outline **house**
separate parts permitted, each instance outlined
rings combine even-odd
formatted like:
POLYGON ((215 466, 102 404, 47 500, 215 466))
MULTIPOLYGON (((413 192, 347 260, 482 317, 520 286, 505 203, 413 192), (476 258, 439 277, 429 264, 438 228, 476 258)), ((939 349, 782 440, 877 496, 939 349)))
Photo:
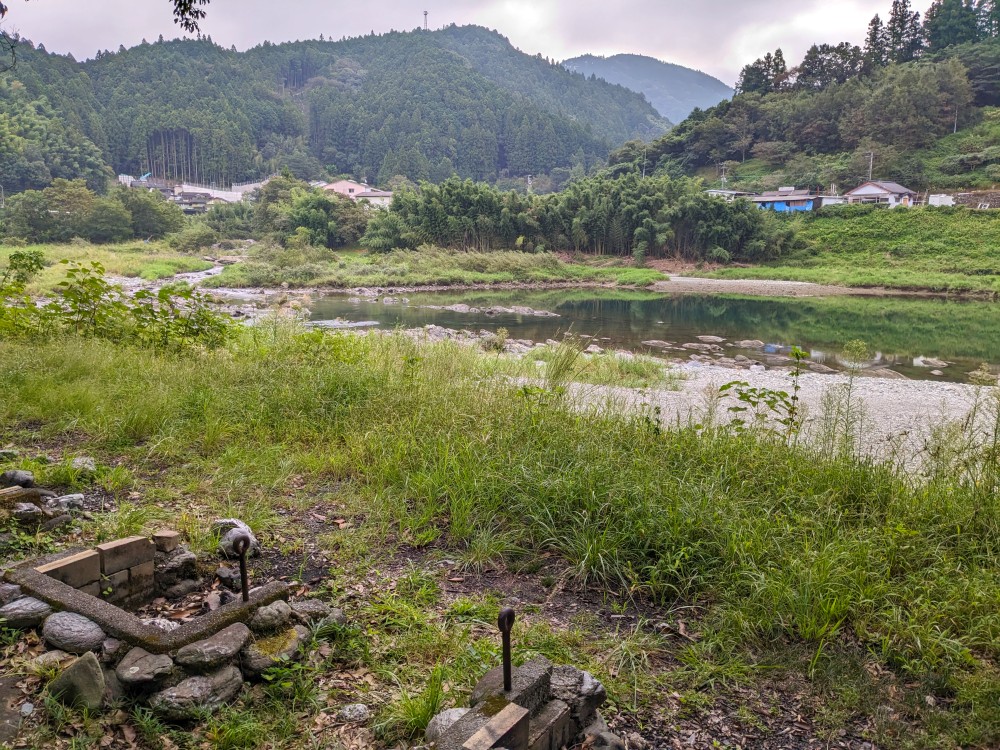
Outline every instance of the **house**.
POLYGON ((342 179, 329 183, 322 188, 325 190, 335 192, 344 196, 353 198, 359 193, 370 191, 372 189, 366 184, 356 182, 352 180, 342 179))
POLYGON ((381 208, 386 208, 392 203, 393 193, 390 191, 383 191, 370 189, 363 192, 354 194, 353 197, 355 201, 363 200, 367 201, 373 206, 381 208))
POLYGON ((876 204, 887 205, 891 208, 900 207, 912 207, 915 201, 916 193, 895 182, 881 181, 868 181, 844 194, 849 203, 876 204))
POLYGON ((727 202, 732 202, 739 198, 749 198, 753 196, 753 193, 734 190, 722 189, 706 189, 705 193, 714 197, 719 197, 723 199, 727 202))
POLYGON ((791 187, 783 187, 776 191, 767 191, 758 196, 750 198, 761 209, 787 213, 812 211, 820 206, 821 197, 808 188, 798 189, 791 187))

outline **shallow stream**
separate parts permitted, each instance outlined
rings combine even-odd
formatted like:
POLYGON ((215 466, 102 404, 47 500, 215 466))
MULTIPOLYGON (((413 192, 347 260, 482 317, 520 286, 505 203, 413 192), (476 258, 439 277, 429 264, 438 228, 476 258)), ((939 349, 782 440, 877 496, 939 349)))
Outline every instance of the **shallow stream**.
MULTIPOLYGON (((312 321, 337 326, 369 322, 383 328, 416 328, 431 324, 447 328, 495 331, 504 327, 512 338, 539 341, 558 339, 567 332, 591 338, 602 347, 664 354, 641 343, 656 339, 678 344, 697 342, 700 335, 720 336, 731 342, 748 339, 764 341, 770 354, 786 353, 793 344, 809 352, 812 360, 840 370, 840 353, 847 342, 862 339, 872 352, 868 367, 887 367, 911 378, 961 382, 984 361, 996 372, 1000 371, 1000 305, 990 302, 894 297, 858 297, 772 298, 690 294, 668 295, 648 292, 599 289, 563 289, 559 290, 467 291, 440 293, 415 293, 393 298, 375 300, 332 294, 311 300, 312 321), (488 308, 518 306, 555 313, 558 317, 486 312, 488 308), (431 309, 465 304, 475 311, 431 309), (927 360, 947 361, 948 367, 927 360)), ((760 359, 763 352, 729 347, 725 356, 744 354, 760 359)), ((690 353, 671 351, 665 354, 685 359, 690 353)))

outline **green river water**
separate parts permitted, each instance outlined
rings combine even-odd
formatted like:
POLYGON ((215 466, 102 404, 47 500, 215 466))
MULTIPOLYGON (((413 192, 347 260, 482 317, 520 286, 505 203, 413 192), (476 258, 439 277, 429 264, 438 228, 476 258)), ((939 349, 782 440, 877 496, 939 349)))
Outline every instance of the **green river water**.
MULTIPOLYGON (((312 320, 327 325, 368 322, 383 328, 416 328, 431 324, 448 328, 493 331, 505 327, 512 338, 540 341, 559 338, 568 331, 593 338, 602 347, 661 353, 642 344, 646 340, 663 340, 680 344, 697 341, 697 335, 716 335, 731 341, 755 339, 765 342, 770 352, 784 353, 794 344, 808 351, 813 360, 839 368, 838 354, 849 340, 864 340, 872 352, 871 366, 887 366, 911 378, 965 382, 968 373, 986 361, 995 372, 1000 371, 1000 303, 900 297, 765 298, 722 295, 668 295, 648 292, 601 289, 562 289, 408 294, 391 304, 333 294, 311 300, 312 320), (424 305, 447 306, 460 303, 475 308, 522 306, 557 313, 558 318, 429 309, 424 305), (924 364, 925 357, 949 362, 940 376, 930 374, 937 367, 924 364)), ((759 357, 761 353, 729 347, 727 357, 741 353, 759 357)), ((668 356, 684 357, 682 352, 669 352, 668 356)))

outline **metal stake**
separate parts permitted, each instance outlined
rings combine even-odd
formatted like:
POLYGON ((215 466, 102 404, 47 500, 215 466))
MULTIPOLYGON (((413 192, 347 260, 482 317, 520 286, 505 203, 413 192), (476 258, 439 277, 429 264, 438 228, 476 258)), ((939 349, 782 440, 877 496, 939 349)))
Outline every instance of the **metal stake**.
POLYGON ((239 557, 241 581, 242 593, 242 598, 244 602, 248 602, 249 596, 248 575, 246 557, 250 548, 251 542, 249 536, 244 533, 235 537, 233 541, 233 548, 239 557))
POLYGON ((502 648, 504 691, 509 693, 512 689, 512 667, 511 644, 511 633, 515 618, 515 611, 511 608, 506 608, 500 611, 497 623, 502 636, 502 648))

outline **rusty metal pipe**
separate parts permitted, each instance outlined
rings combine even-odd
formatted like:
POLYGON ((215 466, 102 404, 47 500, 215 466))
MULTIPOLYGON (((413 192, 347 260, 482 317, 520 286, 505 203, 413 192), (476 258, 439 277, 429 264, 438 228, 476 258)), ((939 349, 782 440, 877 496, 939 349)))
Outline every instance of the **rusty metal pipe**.
POLYGON ((247 562, 246 558, 250 548, 251 544, 249 536, 245 534, 237 535, 233 540, 233 548, 239 557, 241 581, 242 598, 244 602, 248 602, 249 598, 249 592, 247 562))
POLYGON ((505 608, 500 611, 497 623, 502 637, 502 651, 503 669, 504 691, 509 693, 512 689, 512 665, 511 642, 511 633, 515 619, 515 611, 511 608, 505 608))

